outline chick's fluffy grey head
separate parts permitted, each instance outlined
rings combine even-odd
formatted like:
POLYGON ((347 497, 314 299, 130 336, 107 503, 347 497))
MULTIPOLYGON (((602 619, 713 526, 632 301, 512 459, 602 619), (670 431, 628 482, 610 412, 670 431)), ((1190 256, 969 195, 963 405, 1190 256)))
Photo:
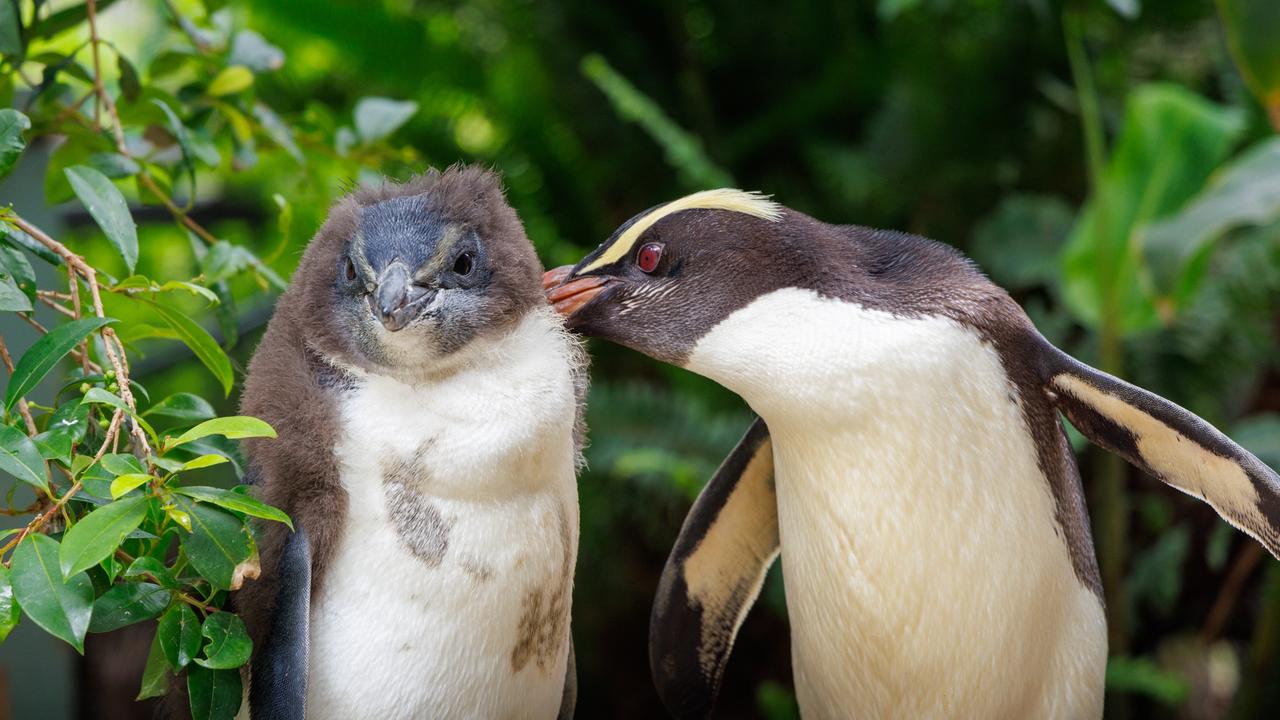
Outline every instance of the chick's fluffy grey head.
POLYGON ((378 188, 359 191, 339 202, 305 253, 296 275, 316 326, 309 335, 318 350, 341 361, 372 371, 429 371, 479 338, 501 334, 543 301, 539 281, 541 266, 515 213, 505 201, 497 174, 481 168, 454 166, 442 173, 434 171, 403 184, 388 183, 378 188))

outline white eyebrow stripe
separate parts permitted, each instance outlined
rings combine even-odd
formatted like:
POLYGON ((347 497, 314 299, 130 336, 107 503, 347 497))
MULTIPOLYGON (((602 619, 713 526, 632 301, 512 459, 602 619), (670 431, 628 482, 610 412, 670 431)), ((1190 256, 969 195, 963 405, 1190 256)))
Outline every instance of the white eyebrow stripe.
POLYGON ((774 222, 782 218, 782 207, 761 193, 729 188, 721 188, 694 193, 661 206, 639 219, 628 228, 593 261, 575 274, 588 272, 610 264, 626 256, 645 231, 667 216, 686 210, 697 209, 716 209, 742 213, 774 222))

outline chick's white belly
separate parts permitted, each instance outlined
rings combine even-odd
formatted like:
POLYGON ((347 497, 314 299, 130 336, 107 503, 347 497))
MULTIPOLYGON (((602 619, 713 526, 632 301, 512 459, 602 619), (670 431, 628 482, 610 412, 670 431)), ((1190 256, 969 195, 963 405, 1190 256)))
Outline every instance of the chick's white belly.
POLYGON ((319 596, 312 605, 307 718, 552 718, 559 708, 566 667, 569 605, 565 561, 560 528, 563 502, 547 497, 486 512, 459 502, 437 501, 442 517, 452 520, 448 548, 435 567, 406 547, 390 522, 378 513, 352 514, 319 596), (561 603, 553 608, 549 599, 559 583, 566 583, 561 603), (547 637, 540 647, 527 647, 530 633, 547 637), (522 526, 524 538, 509 531, 522 526))

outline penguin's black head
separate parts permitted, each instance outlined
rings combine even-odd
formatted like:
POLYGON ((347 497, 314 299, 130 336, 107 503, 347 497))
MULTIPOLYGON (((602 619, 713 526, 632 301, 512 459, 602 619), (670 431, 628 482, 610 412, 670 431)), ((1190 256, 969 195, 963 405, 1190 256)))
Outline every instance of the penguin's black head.
POLYGON ((622 225, 608 240, 574 266, 554 269, 544 275, 544 288, 557 310, 566 317, 566 327, 583 334, 611 340, 666 362, 682 364, 697 341, 726 316, 764 292, 795 280, 810 264, 802 247, 795 249, 782 218, 793 214, 759 194, 722 189, 702 192, 646 210, 622 225), (789 260, 780 268, 779 257, 789 260))
POLYGON ((320 350, 370 370, 426 370, 483 336, 499 334, 543 302, 537 281, 541 267, 513 210, 505 202, 497 175, 479 167, 453 167, 442 173, 434 171, 404 184, 388 183, 377 189, 362 190, 338 203, 306 252, 295 277, 306 284, 303 293, 320 326, 308 337, 319 338, 320 350))

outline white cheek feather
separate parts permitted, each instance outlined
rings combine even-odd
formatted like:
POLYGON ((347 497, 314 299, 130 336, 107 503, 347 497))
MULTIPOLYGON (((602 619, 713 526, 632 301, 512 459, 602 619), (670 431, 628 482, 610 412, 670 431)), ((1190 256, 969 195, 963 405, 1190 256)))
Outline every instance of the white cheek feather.
POLYGON ((1107 627, 1099 599, 1078 581, 1054 517, 1053 497, 997 354, 973 332, 941 316, 909 320, 791 287, 768 294, 729 316, 697 344, 686 365, 739 393, 767 422, 773 439, 781 543, 798 696, 805 718, 845 717, 852 707, 863 717, 1096 717, 1101 714, 1107 627))
POLYGON ((457 718, 556 717, 564 682, 571 592, 579 526, 572 430, 576 409, 571 365, 579 350, 549 309, 533 311, 510 335, 467 351, 454 373, 430 382, 408 384, 383 376, 364 375, 342 403, 341 479, 349 495, 348 520, 322 589, 313 600, 307 718, 457 718), (413 499, 407 511, 388 501, 388 478, 393 476, 398 497, 413 499), (419 542, 406 542, 405 527, 419 531, 419 542))

